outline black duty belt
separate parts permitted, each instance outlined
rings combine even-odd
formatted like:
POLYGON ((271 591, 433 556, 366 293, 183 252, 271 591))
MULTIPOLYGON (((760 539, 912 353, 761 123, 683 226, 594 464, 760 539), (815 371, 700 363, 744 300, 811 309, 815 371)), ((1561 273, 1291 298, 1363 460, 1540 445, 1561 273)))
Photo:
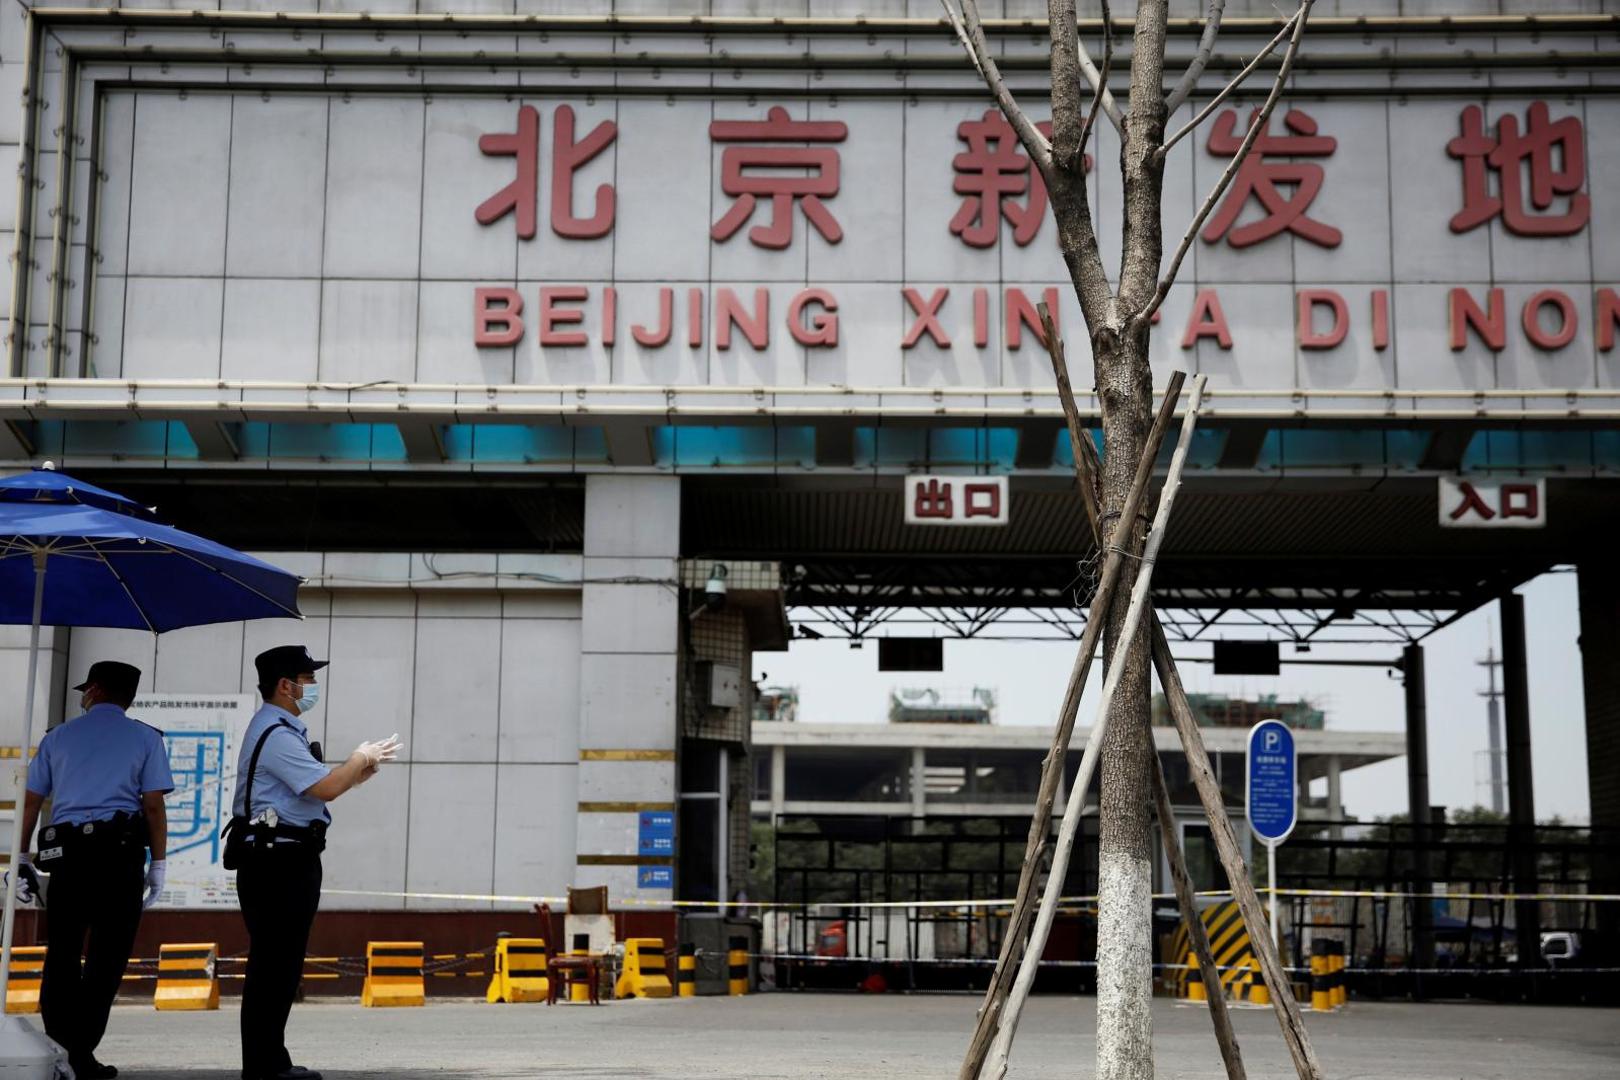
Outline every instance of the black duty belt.
POLYGON ((54 823, 41 829, 38 835, 38 856, 36 860, 42 870, 52 870, 71 858, 92 854, 102 854, 118 848, 131 847, 144 851, 147 840, 147 823, 143 815, 121 813, 109 819, 80 823, 54 823))
POLYGON ((259 849, 282 846, 284 842, 310 846, 317 851, 324 850, 328 822, 314 822, 306 826, 299 826, 283 823, 272 826, 260 822, 248 824, 245 839, 250 848, 259 849))

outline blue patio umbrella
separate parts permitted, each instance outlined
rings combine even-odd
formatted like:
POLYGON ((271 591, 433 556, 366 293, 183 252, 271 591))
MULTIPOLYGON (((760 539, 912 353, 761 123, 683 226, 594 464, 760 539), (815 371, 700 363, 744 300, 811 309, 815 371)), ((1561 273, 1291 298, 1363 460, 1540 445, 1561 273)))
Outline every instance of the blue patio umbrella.
MULTIPOLYGON (((56 472, 47 467, 0 481, 0 624, 31 624, 21 760, 9 850, 13 867, 22 849, 23 778, 32 744, 40 629, 42 625, 144 629, 153 633, 209 623, 300 616, 296 601, 300 578, 270 564, 159 522, 154 512, 127 498, 56 472)), ((8 875, 0 940, 0 988, 9 980, 17 875, 8 875)), ((8 1019, 0 1036, 0 1059, 14 1063, 13 1051, 40 1037, 19 1020, 8 1019)))

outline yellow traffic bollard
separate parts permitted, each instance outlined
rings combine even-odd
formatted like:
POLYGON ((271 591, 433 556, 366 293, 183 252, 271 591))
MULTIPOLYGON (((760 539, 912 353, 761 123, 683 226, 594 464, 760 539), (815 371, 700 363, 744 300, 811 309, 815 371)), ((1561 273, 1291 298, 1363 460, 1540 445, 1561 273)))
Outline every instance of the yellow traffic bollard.
POLYGON ((1328 1011, 1332 1009, 1332 995, 1329 979, 1329 958, 1326 952, 1326 942, 1322 940, 1313 941, 1310 962, 1311 1007, 1315 1011, 1328 1011))
POLYGON ((547 1000, 549 989, 545 940, 537 938, 502 938, 497 941, 493 976, 486 994, 486 1000, 491 1003, 543 1002, 547 1000))
POLYGON ((219 1006, 220 990, 216 968, 217 943, 179 943, 161 945, 153 1005, 157 1010, 180 1011, 217 1010, 219 1006))
POLYGON ((662 938, 632 938, 626 940, 623 969, 615 987, 615 998, 667 998, 672 996, 673 990, 666 971, 666 962, 662 938))
POLYGON ((42 946, 16 947, 12 951, 12 965, 6 990, 5 1013, 38 1013, 46 948, 42 946))
MULTIPOLYGON (((581 979, 577 979, 568 984, 570 1002, 585 1003, 591 1001, 593 988, 581 979)), ((586 957, 590 956, 589 945, 589 935, 576 933, 573 937, 570 955, 577 957, 586 957)))
POLYGON ((750 981, 749 972, 748 939, 743 936, 732 936, 729 941, 728 962, 728 991, 730 996, 740 996, 748 994, 750 981))
POLYGON ((679 946, 677 981, 679 997, 696 997, 696 949, 693 943, 684 943, 679 946))
POLYGON ((367 973, 362 991, 362 1005, 368 1007, 421 1006, 425 1004, 425 990, 423 972, 423 942, 369 942, 367 948, 367 973))

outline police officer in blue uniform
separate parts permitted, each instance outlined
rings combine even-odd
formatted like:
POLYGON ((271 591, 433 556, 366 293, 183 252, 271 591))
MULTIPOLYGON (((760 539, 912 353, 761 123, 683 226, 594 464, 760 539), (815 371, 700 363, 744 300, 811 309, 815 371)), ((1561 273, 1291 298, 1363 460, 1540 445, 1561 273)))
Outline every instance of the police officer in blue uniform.
POLYGON ((330 817, 325 805, 375 775, 380 763, 394 760, 401 745, 396 737, 363 744, 335 768, 324 763, 317 743, 311 743, 305 719, 319 702, 321 688, 315 674, 328 663, 312 659, 304 646, 289 645, 270 649, 254 659, 263 703, 248 725, 240 750, 232 820, 227 841, 228 864, 237 870, 237 894, 250 939, 241 1017, 243 1080, 320 1080, 320 1073, 293 1064, 285 1043, 285 1027, 300 982, 309 933, 319 902, 322 877, 321 854, 330 817))
MULTIPOLYGON (((66 1050, 77 1078, 92 1080, 117 1076, 117 1069, 94 1059, 131 952, 143 908, 155 902, 164 885, 167 824, 163 799, 174 788, 162 732, 125 715, 135 697, 142 672, 127 664, 105 661, 93 664, 79 690, 84 713, 47 732, 28 771, 23 834, 31 837, 47 797, 52 801, 50 823, 39 831, 37 867, 51 874, 46 906, 47 949, 41 993, 41 1010, 46 1033, 66 1050)), ((31 899, 37 880, 25 856, 19 866, 19 898, 31 899)))

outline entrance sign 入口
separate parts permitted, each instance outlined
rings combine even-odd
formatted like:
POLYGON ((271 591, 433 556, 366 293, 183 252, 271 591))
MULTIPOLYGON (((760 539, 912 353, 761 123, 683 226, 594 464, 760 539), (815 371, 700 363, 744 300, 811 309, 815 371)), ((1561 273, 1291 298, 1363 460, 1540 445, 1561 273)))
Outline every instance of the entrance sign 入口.
POLYGON ((1453 528, 1543 528, 1547 522, 1545 479, 1486 480, 1441 476, 1438 481, 1438 514, 1440 527, 1453 528))
POLYGON ((137 698, 129 710, 130 715, 163 731, 175 788, 165 799, 168 827, 167 882, 159 901, 165 908, 236 907, 234 876, 221 865, 221 833, 230 816, 230 801, 235 793, 235 771, 241 737, 256 707, 255 697, 248 694, 152 694, 137 698))
POLYGON ((1009 520, 1008 482, 1006 477, 958 476, 907 476, 904 485, 905 523, 909 525, 962 526, 1005 526, 1009 520))
POLYGON ((1251 830, 1267 847, 1272 939, 1276 942, 1278 933, 1275 856, 1276 847, 1287 839, 1297 822, 1297 759, 1293 732, 1279 720, 1271 719, 1260 722, 1250 729, 1247 743, 1245 797, 1246 812, 1251 830))

